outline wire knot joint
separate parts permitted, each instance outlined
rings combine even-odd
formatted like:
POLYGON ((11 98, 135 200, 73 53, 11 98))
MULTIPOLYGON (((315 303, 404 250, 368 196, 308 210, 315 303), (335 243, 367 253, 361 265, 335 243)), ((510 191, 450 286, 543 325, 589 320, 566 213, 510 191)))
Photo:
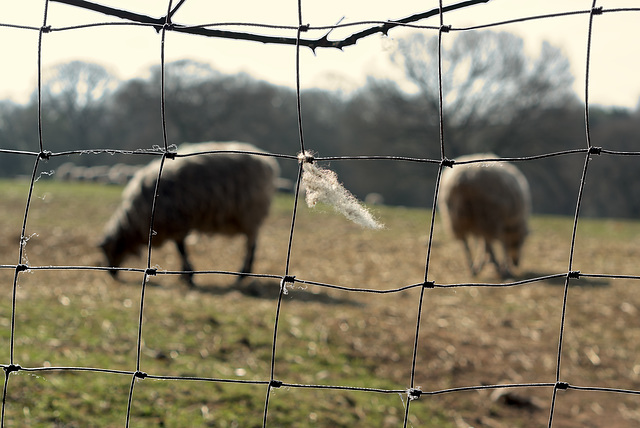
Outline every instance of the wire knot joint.
POLYGON ((12 372, 16 372, 22 369, 20 365, 14 364, 10 364, 4 368, 6 374, 8 375, 12 372))
POLYGON ((314 154, 308 151, 305 151, 298 154, 298 162, 304 164, 304 163, 313 164, 315 161, 314 154))
POLYGON ((148 375, 147 373, 140 371, 136 371, 134 374, 135 377, 141 379, 145 379, 148 375))
POLYGON ((447 167, 451 168, 455 164, 455 160, 449 159, 445 157, 445 158, 442 159, 441 164, 443 167, 447 167))
POLYGON ((283 384, 283 382, 278 380, 271 380, 269 384, 270 387, 275 388, 280 388, 283 384))
POLYGON ((280 288, 281 292, 285 295, 288 294, 288 287, 292 286, 295 282, 295 276, 287 275, 282 278, 282 279, 280 283, 280 288))
POLYGON ((419 387, 415 388, 410 388, 407 392, 409 401, 410 400, 411 401, 419 399, 423 392, 419 387))

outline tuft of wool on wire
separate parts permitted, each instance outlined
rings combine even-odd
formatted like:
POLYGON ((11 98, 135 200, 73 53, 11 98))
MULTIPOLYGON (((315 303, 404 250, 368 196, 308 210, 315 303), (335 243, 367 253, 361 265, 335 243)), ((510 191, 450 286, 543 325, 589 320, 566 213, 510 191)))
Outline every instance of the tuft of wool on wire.
POLYGON ((325 203, 332 206, 335 210, 343 215, 351 221, 364 227, 374 229, 380 229, 385 226, 377 221, 369 211, 346 189, 342 185, 338 180, 337 174, 333 171, 319 167, 314 162, 307 160, 313 157, 307 152, 300 155, 300 159, 303 163, 303 171, 301 181, 306 191, 306 201, 308 206, 312 208, 319 202, 325 203))

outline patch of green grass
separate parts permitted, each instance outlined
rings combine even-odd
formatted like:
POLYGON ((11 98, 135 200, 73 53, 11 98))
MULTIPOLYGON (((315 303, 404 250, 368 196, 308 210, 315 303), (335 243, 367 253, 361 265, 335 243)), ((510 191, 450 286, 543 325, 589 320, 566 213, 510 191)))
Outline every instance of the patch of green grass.
MULTIPOLYGON (((261 427, 271 365, 279 286, 278 279, 253 278, 238 285, 232 276, 196 275, 197 288, 191 291, 174 276, 161 274, 178 266, 176 250, 170 245, 152 250, 152 264, 161 266, 146 288, 139 360, 137 354, 142 276, 134 272, 123 276, 123 282, 115 282, 106 272, 62 269, 66 266, 99 266, 104 261, 95 245, 102 227, 120 201, 121 187, 38 180, 28 217, 26 255, 30 266, 51 266, 19 273, 16 294, 13 362, 25 368, 75 367, 120 370, 130 374, 72 370, 19 371, 8 377, 5 426, 124 426, 132 374, 138 369, 152 377, 135 380, 131 410, 131 427, 174 426, 261 427), (156 380, 151 376, 203 378, 199 380, 156 380)), ((389 294, 365 294, 297 282, 283 297, 278 315, 274 379, 297 386, 273 388, 269 397, 268 426, 400 427, 405 416, 406 394, 352 390, 348 387, 406 391, 410 383, 420 288, 389 294)), ((493 383, 554 381, 562 286, 547 282, 512 288, 458 288, 425 290, 414 383, 425 391, 493 383)), ((299 279, 384 291, 422 281, 431 213, 422 209, 376 206, 371 210, 387 227, 380 231, 362 230, 325 206, 309 209, 301 199, 294 231, 289 274, 299 279)), ((570 289, 562 377, 570 382, 631 388, 639 381, 635 356, 640 352, 639 293, 628 282, 603 280, 596 288, 580 279, 570 289)), ((545 425, 548 412, 514 410, 490 399, 491 390, 423 396, 410 404, 410 427, 453 427, 478 421, 514 426, 545 425)), ((581 219, 576 251, 576 268, 637 274, 639 222, 581 219)), ((521 273, 527 278, 566 270, 572 218, 534 216, 521 273)), ((278 195, 259 242, 256 272, 283 275, 294 204, 291 195, 278 195)), ((0 222, 0 265, 15 265, 28 184, 0 179, 4 215, 0 222)), ((450 241, 437 220, 429 275, 442 283, 499 281, 488 267, 479 278, 469 278, 459 243, 450 241)), ((197 236, 189 248, 197 269, 236 268, 242 258, 242 241, 197 236)), ((10 364, 13 268, 0 269, 0 364, 10 364)), ((597 424, 599 416, 567 393, 565 405, 557 409, 560 422, 579 407, 597 424)), ((603 396, 597 402, 604 408, 624 403, 633 408, 633 397, 603 396)), ((548 402, 549 390, 541 388, 517 392, 548 402)), ((144 266, 144 256, 126 261, 129 265, 144 266)))

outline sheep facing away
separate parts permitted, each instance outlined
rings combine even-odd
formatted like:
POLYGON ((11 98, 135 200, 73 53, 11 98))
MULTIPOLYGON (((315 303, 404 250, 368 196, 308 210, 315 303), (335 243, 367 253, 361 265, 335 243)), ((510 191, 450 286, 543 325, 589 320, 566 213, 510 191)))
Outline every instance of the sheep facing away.
POLYGON ((498 161, 457 164, 460 162, 483 159, 500 159, 491 153, 462 156, 457 158, 452 168, 445 169, 442 174, 438 207, 445 225, 457 240, 462 241, 468 262, 473 275, 478 274, 486 262, 487 255, 503 278, 512 276, 511 265, 518 266, 522 248, 528 233, 527 223, 531 208, 531 198, 528 182, 522 173, 512 164, 498 161), (469 244, 469 237, 479 238, 481 256, 478 264, 475 263, 469 244), (496 240, 501 245, 504 258, 503 262, 498 261, 493 250, 493 244, 496 240))
MULTIPOLYGON (((154 216, 152 246, 160 246, 166 241, 174 241, 182 259, 183 278, 193 287, 193 269, 186 252, 185 239, 190 232, 195 231, 212 234, 234 235, 239 234, 246 236, 246 255, 240 272, 242 276, 251 272, 259 229, 268 214, 279 171, 279 167, 275 159, 269 156, 225 152, 221 153, 201 154, 165 160, 159 185, 154 216)), ((105 227, 104 237, 100 245, 110 267, 119 267, 127 256, 138 254, 140 249, 148 245, 152 205, 160 163, 157 159, 138 171, 124 189, 122 203, 105 227)), ((183 154, 216 151, 265 152, 247 143, 228 142, 224 143, 208 143, 184 144, 179 147, 178 154, 183 154)), ((116 278, 118 270, 109 271, 116 278)))

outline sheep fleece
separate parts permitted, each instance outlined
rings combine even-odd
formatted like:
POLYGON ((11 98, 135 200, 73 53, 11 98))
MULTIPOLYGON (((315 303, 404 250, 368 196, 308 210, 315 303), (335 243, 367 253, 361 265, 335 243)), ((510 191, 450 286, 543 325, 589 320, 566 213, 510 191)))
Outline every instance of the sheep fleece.
MULTIPOLYGON (((181 240, 192 230, 230 235, 243 234, 254 240, 259 228, 267 215, 275 188, 275 180, 279 174, 278 164, 273 157, 238 153, 216 153, 166 159, 163 167, 155 210, 153 245, 160 245, 167 240, 181 240)), ((122 248, 124 253, 136 253, 140 246, 147 244, 152 205, 160 163, 157 159, 137 172, 124 190, 122 205, 106 226, 105 236, 127 242, 128 248, 122 248)), ((258 147, 245 143, 230 142, 226 143, 202 143, 181 145, 177 154, 184 154, 208 151, 245 151, 263 153, 258 147)))
MULTIPOLYGON (((457 239, 463 240, 469 235, 483 237, 489 242, 496 240, 503 241, 506 229, 523 236, 527 234, 527 221, 530 210, 530 193, 527 181, 523 174, 513 165, 505 162, 481 162, 463 165, 455 165, 443 172, 440 187, 440 202, 439 207, 445 224, 457 239)), ((480 159, 498 159, 499 157, 491 153, 460 156, 456 162, 480 159)))

